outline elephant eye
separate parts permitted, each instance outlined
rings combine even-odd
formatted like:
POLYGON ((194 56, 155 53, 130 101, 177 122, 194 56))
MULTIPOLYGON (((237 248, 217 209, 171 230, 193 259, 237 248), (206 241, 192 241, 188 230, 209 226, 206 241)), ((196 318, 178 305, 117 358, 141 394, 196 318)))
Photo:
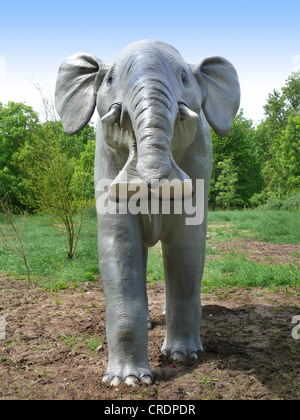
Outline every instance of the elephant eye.
POLYGON ((115 69, 113 68, 110 72, 106 80, 106 82, 109 86, 110 85, 113 83, 115 76, 115 69))
POLYGON ((181 80, 184 86, 187 86, 189 83, 189 81, 187 73, 186 73, 184 69, 181 73, 181 80))

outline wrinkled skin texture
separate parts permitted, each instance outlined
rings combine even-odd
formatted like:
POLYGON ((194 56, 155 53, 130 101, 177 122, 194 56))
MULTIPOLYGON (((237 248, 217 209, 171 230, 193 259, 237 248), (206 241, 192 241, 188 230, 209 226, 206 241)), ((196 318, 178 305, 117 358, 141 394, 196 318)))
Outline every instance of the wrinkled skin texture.
POLYGON ((186 214, 169 214, 112 214, 98 215, 98 243, 100 272, 106 300, 107 337, 109 349, 109 363, 103 379, 116 386, 123 381, 133 386, 137 381, 152 382, 153 376, 149 365, 147 351, 149 322, 146 286, 147 247, 155 245, 160 239, 162 245, 165 271, 166 315, 167 332, 162 348, 163 353, 175 359, 197 357, 197 352, 203 350, 200 338, 201 305, 200 288, 205 256, 207 199, 212 167, 212 148, 209 124, 221 136, 227 135, 239 106, 240 92, 238 78, 234 67, 226 60, 220 57, 212 57, 193 65, 187 65, 176 49, 164 43, 148 40, 129 45, 121 52, 112 65, 106 64, 92 55, 80 53, 68 58, 59 69, 56 90, 56 106, 66 132, 73 134, 82 129, 89 121, 96 106, 100 117, 97 129, 95 168, 96 201, 100 196, 99 181, 103 179, 118 180, 128 161, 136 176, 149 186, 154 179, 160 182, 173 174, 178 180, 190 179, 195 190, 194 203, 202 198, 196 196, 196 179, 204 179, 205 220, 199 225, 187 226, 185 222, 186 214))

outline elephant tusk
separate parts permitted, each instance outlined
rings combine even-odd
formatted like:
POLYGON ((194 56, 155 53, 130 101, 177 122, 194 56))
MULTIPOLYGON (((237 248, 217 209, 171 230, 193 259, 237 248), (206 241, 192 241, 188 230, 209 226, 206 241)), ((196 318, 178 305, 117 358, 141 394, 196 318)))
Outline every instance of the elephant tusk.
POLYGON ((183 103, 179 103, 179 108, 180 116, 181 120, 197 120, 199 116, 197 113, 191 110, 183 103))
POLYGON ((107 123, 111 123, 118 122, 120 121, 121 111, 121 105, 119 104, 113 104, 110 108, 108 113, 104 115, 101 119, 102 122, 107 123))

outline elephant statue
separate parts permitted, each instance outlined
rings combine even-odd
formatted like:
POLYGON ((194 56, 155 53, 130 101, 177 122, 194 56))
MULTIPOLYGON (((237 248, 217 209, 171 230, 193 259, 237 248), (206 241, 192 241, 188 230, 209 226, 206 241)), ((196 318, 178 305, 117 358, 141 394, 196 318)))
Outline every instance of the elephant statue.
POLYGON ((113 64, 106 64, 91 54, 79 53, 66 59, 59 68, 56 85, 55 98, 56 108, 66 133, 75 134, 89 122, 96 108, 99 115, 97 129, 95 157, 95 180, 96 202, 108 191, 100 186, 103 179, 110 180, 109 186, 111 199, 115 198, 116 212, 98 212, 98 247, 100 274, 106 301, 106 330, 109 354, 109 362, 102 381, 116 387, 123 381, 129 385, 134 385, 140 381, 150 385, 154 380, 148 359, 148 328, 149 320, 146 284, 147 250, 161 240, 165 275, 165 300, 166 336, 161 350, 165 355, 174 359, 197 358, 197 353, 203 350, 200 337, 201 303, 200 289, 205 259, 208 193, 212 168, 212 147, 210 125, 219 136, 228 136, 240 102, 240 86, 236 70, 230 62, 219 56, 207 58, 193 65, 187 64, 175 48, 165 43, 152 40, 142 40, 129 45, 121 51, 113 64), (204 210, 203 222, 198 224, 187 224, 185 210, 178 214, 172 208, 178 200, 184 200, 184 192, 170 199, 170 214, 147 211, 142 213, 118 211, 128 203, 121 198, 121 190, 124 185, 124 174, 136 181, 138 186, 145 185, 149 192, 159 189, 170 177, 182 185, 191 185, 192 203, 202 202, 204 210), (203 180, 203 190, 200 195, 195 185, 197 180, 203 180))

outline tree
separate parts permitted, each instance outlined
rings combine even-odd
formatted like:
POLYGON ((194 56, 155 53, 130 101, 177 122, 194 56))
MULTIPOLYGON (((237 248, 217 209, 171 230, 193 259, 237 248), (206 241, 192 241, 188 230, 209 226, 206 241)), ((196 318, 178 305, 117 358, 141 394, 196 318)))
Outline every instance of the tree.
MULTIPOLYGON (((26 143, 20 156, 20 163, 23 174, 23 181, 29 193, 24 198, 26 204, 37 211, 44 213, 50 216, 53 222, 53 226, 65 235, 66 235, 68 247, 67 253, 70 260, 74 256, 80 233, 83 219, 84 212, 88 205, 88 198, 86 192, 86 187, 87 179, 83 176, 77 189, 74 189, 74 176, 76 164, 76 158, 72 157, 72 153, 77 154, 78 144, 74 147, 65 145, 61 123, 51 121, 40 125, 39 131, 32 142, 26 143)), ((76 144, 76 140, 74 140, 73 145, 76 144)))
POLYGON ((281 93, 275 90, 269 95, 268 100, 264 108, 265 112, 266 118, 257 128, 257 142, 262 164, 262 173, 264 180, 264 193, 266 197, 277 197, 282 198, 287 194, 299 189, 299 183, 297 187, 299 160, 299 154, 298 150, 299 138, 299 129, 300 97, 300 71, 296 72, 292 72, 285 82, 285 86, 281 89, 281 93))
POLYGON ((40 123, 37 114, 29 107, 21 103, 9 102, 5 108, 0 102, 0 200, 7 197, 10 204, 11 214, 16 211, 16 207, 25 207, 32 212, 43 212, 51 217, 55 227, 66 235, 68 243, 68 257, 72 259, 75 252, 81 228, 84 212, 93 196, 93 169, 95 138, 95 130, 91 125, 87 125, 80 133, 70 136, 64 133, 61 122, 55 120, 55 110, 53 104, 43 94, 41 88, 37 87, 41 95, 44 106, 45 117, 53 119, 43 124, 40 123))
POLYGON ((281 93, 274 89, 273 93, 268 95, 268 99, 266 105, 264 106, 264 110, 266 117, 266 124, 268 128, 268 135, 273 138, 279 134, 283 130, 287 123, 287 118, 285 98, 281 93))
POLYGON ((224 170, 224 166, 218 164, 221 162, 226 162, 226 169, 228 166, 228 161, 232 167, 237 177, 235 184, 235 203, 241 206, 247 206, 252 195, 261 191, 263 181, 260 172, 260 157, 259 152, 256 146, 256 133, 251 120, 246 119, 242 110, 235 118, 232 124, 232 128, 230 134, 226 137, 219 137, 212 131, 213 150, 214 154, 213 159, 213 171, 209 199, 210 205, 214 206, 221 201, 217 199, 220 192, 220 183, 218 180, 224 170))
POLYGON ((269 196, 277 196, 281 198, 299 190, 300 182, 300 114, 289 117, 287 127, 282 132, 281 136, 275 139, 275 141, 270 145, 270 150, 272 157, 268 160, 264 166, 263 171, 267 186, 267 191, 269 196))
POLYGON ((74 163, 74 173, 72 179, 72 186, 73 192, 75 197, 80 197, 82 194, 82 189, 84 188, 87 200, 94 200, 94 171, 95 149, 95 140, 92 138, 87 140, 87 142, 83 151, 80 155, 79 159, 74 163))
POLYGON ((7 106, 3 106, 0 102, 0 199, 7 195, 11 203, 14 208, 21 206, 20 195, 26 194, 26 190, 21 180, 18 159, 19 154, 25 143, 30 144, 32 137, 38 128, 39 121, 37 115, 32 108, 22 103, 9 102, 7 106))
POLYGON ((268 128, 274 136, 274 133, 280 133, 286 126, 288 121, 288 117, 297 114, 300 110, 300 71, 296 72, 292 72, 285 82, 285 86, 282 86, 281 93, 276 90, 273 91, 273 93, 268 95, 268 99, 264 109, 266 117, 266 121, 268 128))
POLYGON ((300 111, 300 71, 295 71, 297 72, 292 72, 290 76, 287 78, 285 86, 282 88, 283 96, 284 99, 286 104, 286 109, 289 115, 294 114, 300 111))
POLYGON ((292 72, 285 82, 285 86, 282 87, 281 92, 274 90, 273 93, 268 95, 268 99, 266 105, 264 106, 264 110, 266 117, 265 121, 263 123, 267 128, 266 134, 269 138, 269 143, 275 137, 280 136, 282 131, 287 127, 289 116, 293 116, 300 112, 300 71, 296 72, 292 72))
POLYGON ((221 172, 218 177, 216 184, 216 188, 218 189, 218 194, 216 198, 216 203, 222 207, 223 209, 230 210, 230 208, 241 204, 237 194, 238 175, 232 162, 231 158, 227 158, 220 162, 217 165, 221 172))

